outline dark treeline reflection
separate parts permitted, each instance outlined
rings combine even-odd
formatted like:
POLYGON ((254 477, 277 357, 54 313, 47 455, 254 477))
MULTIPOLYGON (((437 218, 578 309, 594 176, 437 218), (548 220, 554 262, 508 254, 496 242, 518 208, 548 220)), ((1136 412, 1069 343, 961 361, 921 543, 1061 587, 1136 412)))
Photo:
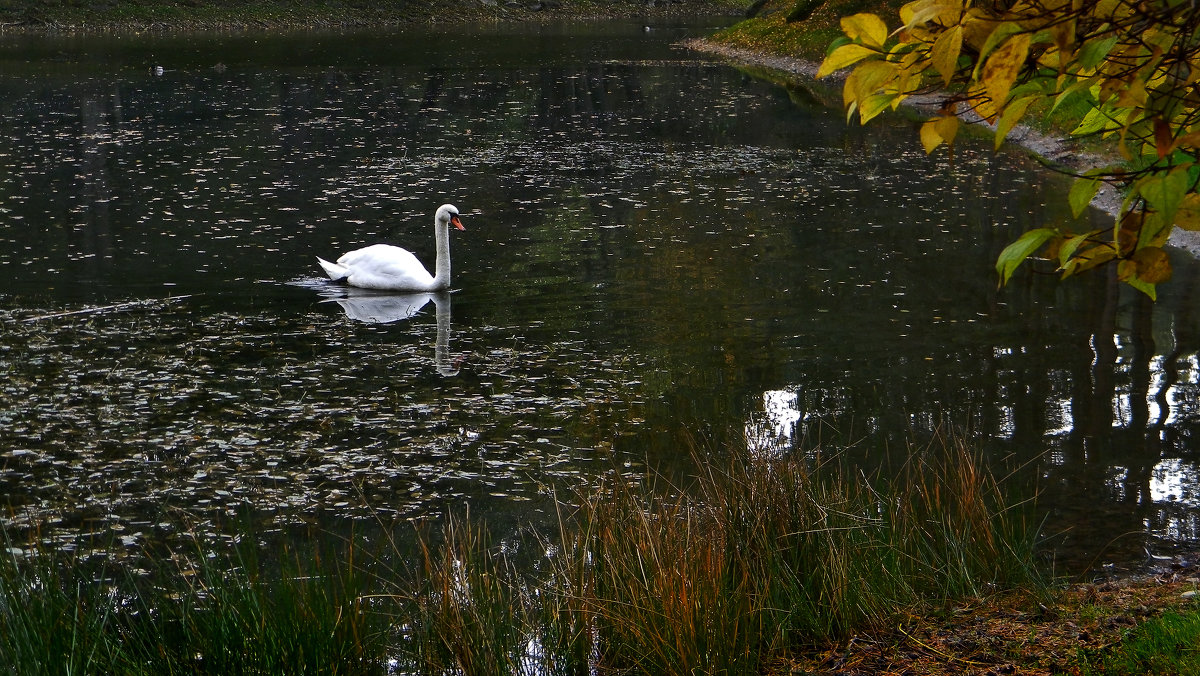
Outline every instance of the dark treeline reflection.
POLYGON ((609 470, 687 475, 691 447, 749 442, 762 452, 811 452, 816 445, 845 446, 864 467, 902 462, 908 447, 949 426, 978 439, 998 467, 1022 467, 1013 490, 1041 490, 1065 557, 1075 564, 1134 559, 1193 541, 1196 520, 1197 318, 1192 309, 1198 266, 1176 255, 1177 277, 1154 304, 1100 274, 1064 283, 1031 268, 997 291, 991 265, 1002 246, 1030 227, 1070 223, 1064 197, 1069 183, 1023 158, 968 139, 950 157, 924 157, 910 123, 896 119, 858 129, 818 102, 830 93, 769 85, 671 46, 695 27, 596 24, 380 34, 16 39, 0 53, 0 263, 12 273, 1 284, 0 482, 15 524, 61 539, 80 529, 143 543, 169 539, 191 528, 214 529, 248 510, 270 529, 305 524, 340 532, 348 522, 436 513, 468 501, 495 519, 536 520, 552 490, 582 484, 609 470), (431 214, 444 201, 459 205, 468 230, 453 235, 454 299, 345 297, 322 287, 314 261, 376 240, 400 243, 432 263, 431 214))

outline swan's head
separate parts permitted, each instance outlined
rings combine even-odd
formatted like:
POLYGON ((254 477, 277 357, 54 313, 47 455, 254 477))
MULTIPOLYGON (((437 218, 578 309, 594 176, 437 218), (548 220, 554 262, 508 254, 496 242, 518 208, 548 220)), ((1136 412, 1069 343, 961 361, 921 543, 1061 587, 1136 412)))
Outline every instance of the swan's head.
POLYGON ((454 205, 448 204, 443 204, 437 211, 435 215, 436 221, 441 224, 453 225, 459 230, 466 230, 459 219, 459 211, 454 205))

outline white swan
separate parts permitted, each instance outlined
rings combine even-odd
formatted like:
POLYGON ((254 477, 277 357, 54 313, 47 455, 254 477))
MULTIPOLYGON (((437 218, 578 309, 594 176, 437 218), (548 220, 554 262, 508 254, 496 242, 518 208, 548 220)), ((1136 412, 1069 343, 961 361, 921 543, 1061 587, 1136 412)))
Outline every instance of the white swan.
POLYGON ((435 233, 436 251, 435 274, 431 275, 412 253, 402 248, 383 244, 377 244, 345 253, 333 264, 317 256, 318 262, 332 280, 346 283, 352 286, 370 289, 408 291, 432 291, 448 289, 450 282, 449 226, 453 225, 460 230, 466 230, 458 218, 459 210, 451 204, 443 204, 435 213, 435 233))

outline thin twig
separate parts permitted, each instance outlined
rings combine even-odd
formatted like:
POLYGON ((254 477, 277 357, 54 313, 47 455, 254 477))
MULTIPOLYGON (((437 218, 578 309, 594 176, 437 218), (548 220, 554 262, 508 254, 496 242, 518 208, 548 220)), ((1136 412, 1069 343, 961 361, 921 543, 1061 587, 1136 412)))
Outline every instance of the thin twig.
POLYGON ((934 653, 954 662, 959 662, 972 665, 981 666, 985 666, 986 663, 976 661, 958 657, 950 654, 924 642, 914 636, 905 630, 902 626, 898 625, 897 628, 902 634, 915 643, 934 653))
POLYGON ((78 310, 41 315, 22 320, 27 323, 76 315, 91 314, 112 311, 122 311, 139 307, 148 307, 158 304, 166 304, 192 297, 192 294, 180 296, 170 297, 163 299, 154 299, 134 301, 78 310))

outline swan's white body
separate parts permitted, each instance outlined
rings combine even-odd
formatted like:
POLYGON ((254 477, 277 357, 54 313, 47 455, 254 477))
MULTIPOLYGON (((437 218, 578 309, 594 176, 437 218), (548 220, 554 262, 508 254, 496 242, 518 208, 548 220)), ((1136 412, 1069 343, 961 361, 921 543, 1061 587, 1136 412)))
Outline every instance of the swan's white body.
POLYGON ((465 230, 459 219, 457 207, 446 203, 437 210, 434 221, 436 249, 435 274, 431 275, 412 253, 400 247, 382 244, 377 244, 345 253, 334 264, 318 257, 319 263, 331 280, 345 283, 360 288, 403 291, 434 291, 448 289, 450 282, 449 226, 453 226, 460 230, 465 230))

